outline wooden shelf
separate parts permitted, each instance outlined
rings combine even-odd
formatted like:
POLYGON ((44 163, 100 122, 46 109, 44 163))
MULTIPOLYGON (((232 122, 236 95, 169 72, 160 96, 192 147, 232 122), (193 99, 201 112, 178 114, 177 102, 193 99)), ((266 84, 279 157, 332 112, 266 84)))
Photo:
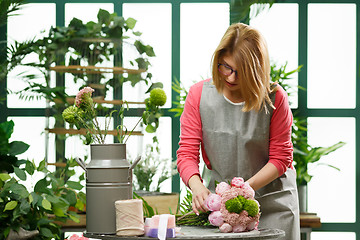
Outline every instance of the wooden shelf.
MULTIPOLYGON (((93 97, 93 101, 96 103, 103 104, 123 105, 125 102, 125 101, 121 100, 104 100, 104 97, 93 97)), ((66 102, 69 104, 74 104, 75 102, 75 97, 68 97, 67 99, 66 97, 66 102)), ((126 103, 130 105, 135 104, 145 104, 145 102, 129 102, 127 100, 126 103)), ((62 103, 64 102, 60 99, 55 99, 54 102, 57 103, 62 103)))
MULTIPOLYGON (((61 134, 66 135, 64 134, 75 135, 86 135, 86 129, 83 128, 78 130, 79 129, 71 129, 59 128, 55 128, 49 129, 51 128, 47 128, 44 130, 50 133, 61 134)), ((108 130, 107 133, 109 135, 117 136, 117 130, 108 130)), ((133 131, 131 135, 143 136, 143 133, 140 131, 133 131)), ((128 135, 127 133, 126 135, 128 135)))
POLYGON ((65 66, 57 65, 59 66, 50 67, 49 69, 57 72, 76 73, 100 74, 104 73, 123 74, 121 73, 137 74, 142 73, 147 71, 144 69, 131 69, 120 67, 107 67, 89 66, 73 65, 65 66))
POLYGON ((309 228, 320 228, 321 226, 320 216, 319 218, 316 213, 300 213, 300 227, 309 228))

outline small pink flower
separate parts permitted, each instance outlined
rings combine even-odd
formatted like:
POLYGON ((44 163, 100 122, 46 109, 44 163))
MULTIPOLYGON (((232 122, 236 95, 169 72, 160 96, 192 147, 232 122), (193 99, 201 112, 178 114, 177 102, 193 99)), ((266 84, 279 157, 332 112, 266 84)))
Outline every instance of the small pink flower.
POLYGON ((219 195, 211 193, 211 195, 210 193, 205 201, 205 205, 208 209, 208 210, 212 211, 216 211, 220 210, 221 202, 221 197, 219 195))
POLYGON ((232 232, 232 226, 230 224, 226 223, 222 224, 219 228, 219 230, 223 233, 228 233, 232 232))
POLYGON ((80 107, 80 105, 82 101, 85 97, 87 94, 89 98, 90 98, 92 94, 92 92, 95 92, 93 91, 95 90, 90 87, 84 87, 84 88, 80 90, 76 96, 75 101, 77 107, 80 107))
POLYGON ((236 188, 241 188, 244 183, 244 179, 240 177, 234 177, 231 182, 231 186, 238 187, 236 188))
POLYGON ((217 184, 215 191, 216 193, 220 195, 224 192, 230 189, 231 187, 228 183, 224 182, 219 182, 221 183, 217 184))
POLYGON ((213 211, 208 217, 209 222, 214 226, 219 226, 223 225, 224 221, 222 215, 220 211, 213 211))

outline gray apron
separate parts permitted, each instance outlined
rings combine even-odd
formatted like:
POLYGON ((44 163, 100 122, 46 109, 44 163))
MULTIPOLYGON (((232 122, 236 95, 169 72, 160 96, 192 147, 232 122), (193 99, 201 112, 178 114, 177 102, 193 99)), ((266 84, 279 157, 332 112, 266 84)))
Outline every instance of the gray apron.
MULTIPOLYGON (((237 105, 229 103, 222 94, 218 93, 214 85, 210 82, 204 82, 200 103, 200 112, 202 124, 203 146, 212 168, 209 189, 213 191, 215 187, 214 182, 228 181, 235 177, 242 177, 247 180, 260 170, 269 161, 269 131, 270 121, 272 114, 272 109, 268 107, 269 112, 265 114, 265 110, 258 111, 242 112, 242 105, 237 105)), ((255 198, 259 201, 261 214, 259 228, 275 228, 285 230, 286 236, 282 239, 291 240, 295 240, 300 239, 300 227, 298 203, 298 197, 296 183, 296 175, 295 170, 288 168, 284 174, 266 186, 256 191, 255 198)), ((276 92, 270 96, 273 102, 274 102, 276 92)))

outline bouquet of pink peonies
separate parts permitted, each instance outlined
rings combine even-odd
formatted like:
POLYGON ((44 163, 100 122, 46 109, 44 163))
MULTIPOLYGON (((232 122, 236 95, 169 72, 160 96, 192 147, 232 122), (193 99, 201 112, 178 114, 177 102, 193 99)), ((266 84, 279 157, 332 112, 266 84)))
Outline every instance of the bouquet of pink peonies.
POLYGON ((255 193, 251 186, 240 177, 234 177, 231 182, 231 184, 224 182, 220 182, 216 187, 215 194, 210 194, 205 202, 206 207, 211 211, 210 215, 208 217, 209 222, 213 225, 219 227, 220 231, 226 233, 233 232, 240 233, 238 232, 250 231, 256 229, 258 225, 260 216, 260 204, 254 199, 255 193))

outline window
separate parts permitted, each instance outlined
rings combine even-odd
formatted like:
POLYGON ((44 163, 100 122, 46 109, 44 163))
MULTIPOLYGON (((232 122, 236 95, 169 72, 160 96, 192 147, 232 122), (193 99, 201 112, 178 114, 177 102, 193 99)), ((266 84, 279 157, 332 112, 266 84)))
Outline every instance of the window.
MULTIPOLYGON (((317 213, 322 219, 322 227, 312 234, 312 239, 360 239, 359 221, 360 197, 360 185, 356 183, 360 169, 359 161, 360 121, 359 100, 355 97, 360 94, 360 70, 359 15, 360 3, 356 0, 312 0, 306 1, 284 0, 261 13, 250 21, 251 25, 259 29, 267 39, 272 63, 281 65, 287 63, 287 70, 296 69, 299 65, 303 65, 301 71, 294 75, 294 86, 301 85, 306 91, 296 89, 290 100, 292 109, 308 119, 308 141, 314 146, 327 146, 340 141, 346 142, 346 146, 323 158, 320 163, 331 164, 340 169, 340 171, 321 165, 312 165, 310 170, 313 178, 309 185, 309 210, 317 213), (347 200, 338 206, 342 197, 347 200)), ((161 146, 161 152, 164 157, 175 160, 180 131, 179 126, 179 118, 175 118, 169 110, 176 94, 171 88, 172 81, 179 78, 188 88, 194 82, 210 77, 210 66, 212 54, 229 23, 229 0, 203 0, 199 1, 177 0, 160 1, 130 0, 118 1, 110 0, 105 3, 90 3, 85 0, 81 0, 76 3, 69 1, 54 1, 32 0, 18 15, 9 19, 6 32, 0 29, 0 39, 7 39, 8 43, 43 36, 50 27, 55 25, 66 26, 74 16, 85 22, 96 19, 97 9, 102 8, 126 17, 134 17, 137 21, 137 29, 143 33, 143 40, 153 47, 157 56, 152 63, 151 70, 154 80, 162 82, 168 98, 158 135, 161 146)), ((35 159, 38 163, 45 155, 45 141, 44 129, 46 125, 45 110, 46 104, 44 100, 30 101, 20 100, 16 94, 8 94, 6 105, 0 105, 1 119, 7 118, 15 120, 15 131, 11 140, 24 140, 24 133, 32 136, 31 147, 24 157, 35 159)), ((7 83, 1 83, 0 89, 6 87, 15 92, 23 88, 27 84, 18 78, 17 74, 27 69, 20 68, 8 75, 7 83)), ((85 155, 87 151, 83 146, 79 138, 71 137, 66 140, 66 156, 78 154, 85 155)), ((125 83, 123 94, 124 99, 135 100, 140 99, 145 86, 140 85, 133 88, 125 83)), ((144 145, 151 142, 151 134, 144 137, 133 137, 129 142, 135 152, 132 157, 141 152, 144 145)), ((184 188, 177 176, 163 186, 163 191, 179 191, 184 188)), ((80 85, 71 85, 71 76, 65 76, 65 82, 68 93, 75 94, 80 85)), ((49 153, 49 161, 55 161, 55 151, 53 143, 47 146, 49 153)), ((128 49, 124 49, 123 59, 132 53, 128 49)), ((127 117, 126 121, 135 122, 133 117, 127 117)), ((54 119, 50 117, 50 126, 54 125, 54 119)), ((54 136, 49 135, 50 142, 54 142, 54 136)))

